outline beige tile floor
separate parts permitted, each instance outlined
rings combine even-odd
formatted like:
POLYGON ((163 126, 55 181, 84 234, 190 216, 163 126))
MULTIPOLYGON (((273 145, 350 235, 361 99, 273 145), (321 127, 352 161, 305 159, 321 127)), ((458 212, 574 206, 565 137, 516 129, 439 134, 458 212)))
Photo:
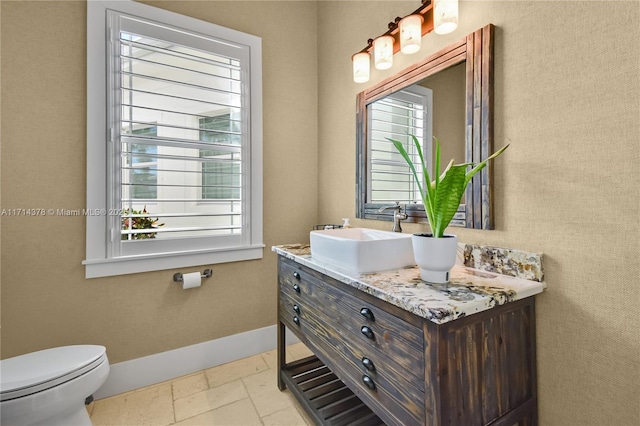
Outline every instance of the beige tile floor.
MULTIPOLYGON (((288 389, 282 392, 278 390, 276 382, 277 360, 275 350, 215 367, 169 381, 95 401, 87 407, 94 426, 110 425, 114 426, 165 425, 230 425, 248 426, 257 425, 272 426, 281 425, 302 426, 313 425, 313 421, 304 412, 288 389)), ((287 347, 287 362, 309 356, 311 353, 301 342, 287 347)))

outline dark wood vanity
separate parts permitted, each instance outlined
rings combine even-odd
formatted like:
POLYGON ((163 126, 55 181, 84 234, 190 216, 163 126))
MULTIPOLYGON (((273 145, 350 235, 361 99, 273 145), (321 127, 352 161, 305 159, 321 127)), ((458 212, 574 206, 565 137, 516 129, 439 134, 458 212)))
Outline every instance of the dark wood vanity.
POLYGON ((278 259, 279 302, 278 307, 278 386, 281 391, 287 386, 317 424, 336 425, 481 425, 528 426, 537 424, 535 314, 534 297, 527 297, 440 324, 412 313, 279 254, 278 259), (285 352, 285 327, 291 330, 316 355, 306 359, 287 363, 285 352))

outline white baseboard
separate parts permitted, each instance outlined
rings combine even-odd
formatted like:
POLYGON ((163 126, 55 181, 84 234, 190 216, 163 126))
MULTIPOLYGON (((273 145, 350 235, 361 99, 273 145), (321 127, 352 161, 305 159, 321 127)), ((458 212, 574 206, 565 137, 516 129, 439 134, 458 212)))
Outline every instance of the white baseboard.
MULTIPOLYGON (((94 395, 94 399, 99 399, 180 377, 222 364, 258 354, 276 348, 277 336, 276 325, 266 327, 164 352, 135 359, 111 365, 109 376, 104 384, 94 395)), ((286 339, 287 344, 292 344, 299 341, 294 335, 287 330, 286 339)))

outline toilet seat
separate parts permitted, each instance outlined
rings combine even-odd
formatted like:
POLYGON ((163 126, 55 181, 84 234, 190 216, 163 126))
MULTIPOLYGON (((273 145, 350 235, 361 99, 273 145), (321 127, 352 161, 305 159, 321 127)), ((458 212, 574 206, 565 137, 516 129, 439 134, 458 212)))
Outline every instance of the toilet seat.
POLYGON ((94 369, 107 360, 105 347, 96 345, 75 345, 54 348, 40 351, 2 360, 0 360, 0 401, 5 401, 22 397, 54 387, 78 377, 94 369))

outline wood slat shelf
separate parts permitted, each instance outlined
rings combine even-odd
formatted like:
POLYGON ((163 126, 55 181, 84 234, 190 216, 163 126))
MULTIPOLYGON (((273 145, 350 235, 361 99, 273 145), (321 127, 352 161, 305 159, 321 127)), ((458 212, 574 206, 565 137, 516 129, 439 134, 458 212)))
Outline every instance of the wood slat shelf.
POLYGON ((311 356, 285 365, 280 374, 282 380, 317 424, 336 426, 384 426, 385 424, 325 365, 316 356, 311 356))

